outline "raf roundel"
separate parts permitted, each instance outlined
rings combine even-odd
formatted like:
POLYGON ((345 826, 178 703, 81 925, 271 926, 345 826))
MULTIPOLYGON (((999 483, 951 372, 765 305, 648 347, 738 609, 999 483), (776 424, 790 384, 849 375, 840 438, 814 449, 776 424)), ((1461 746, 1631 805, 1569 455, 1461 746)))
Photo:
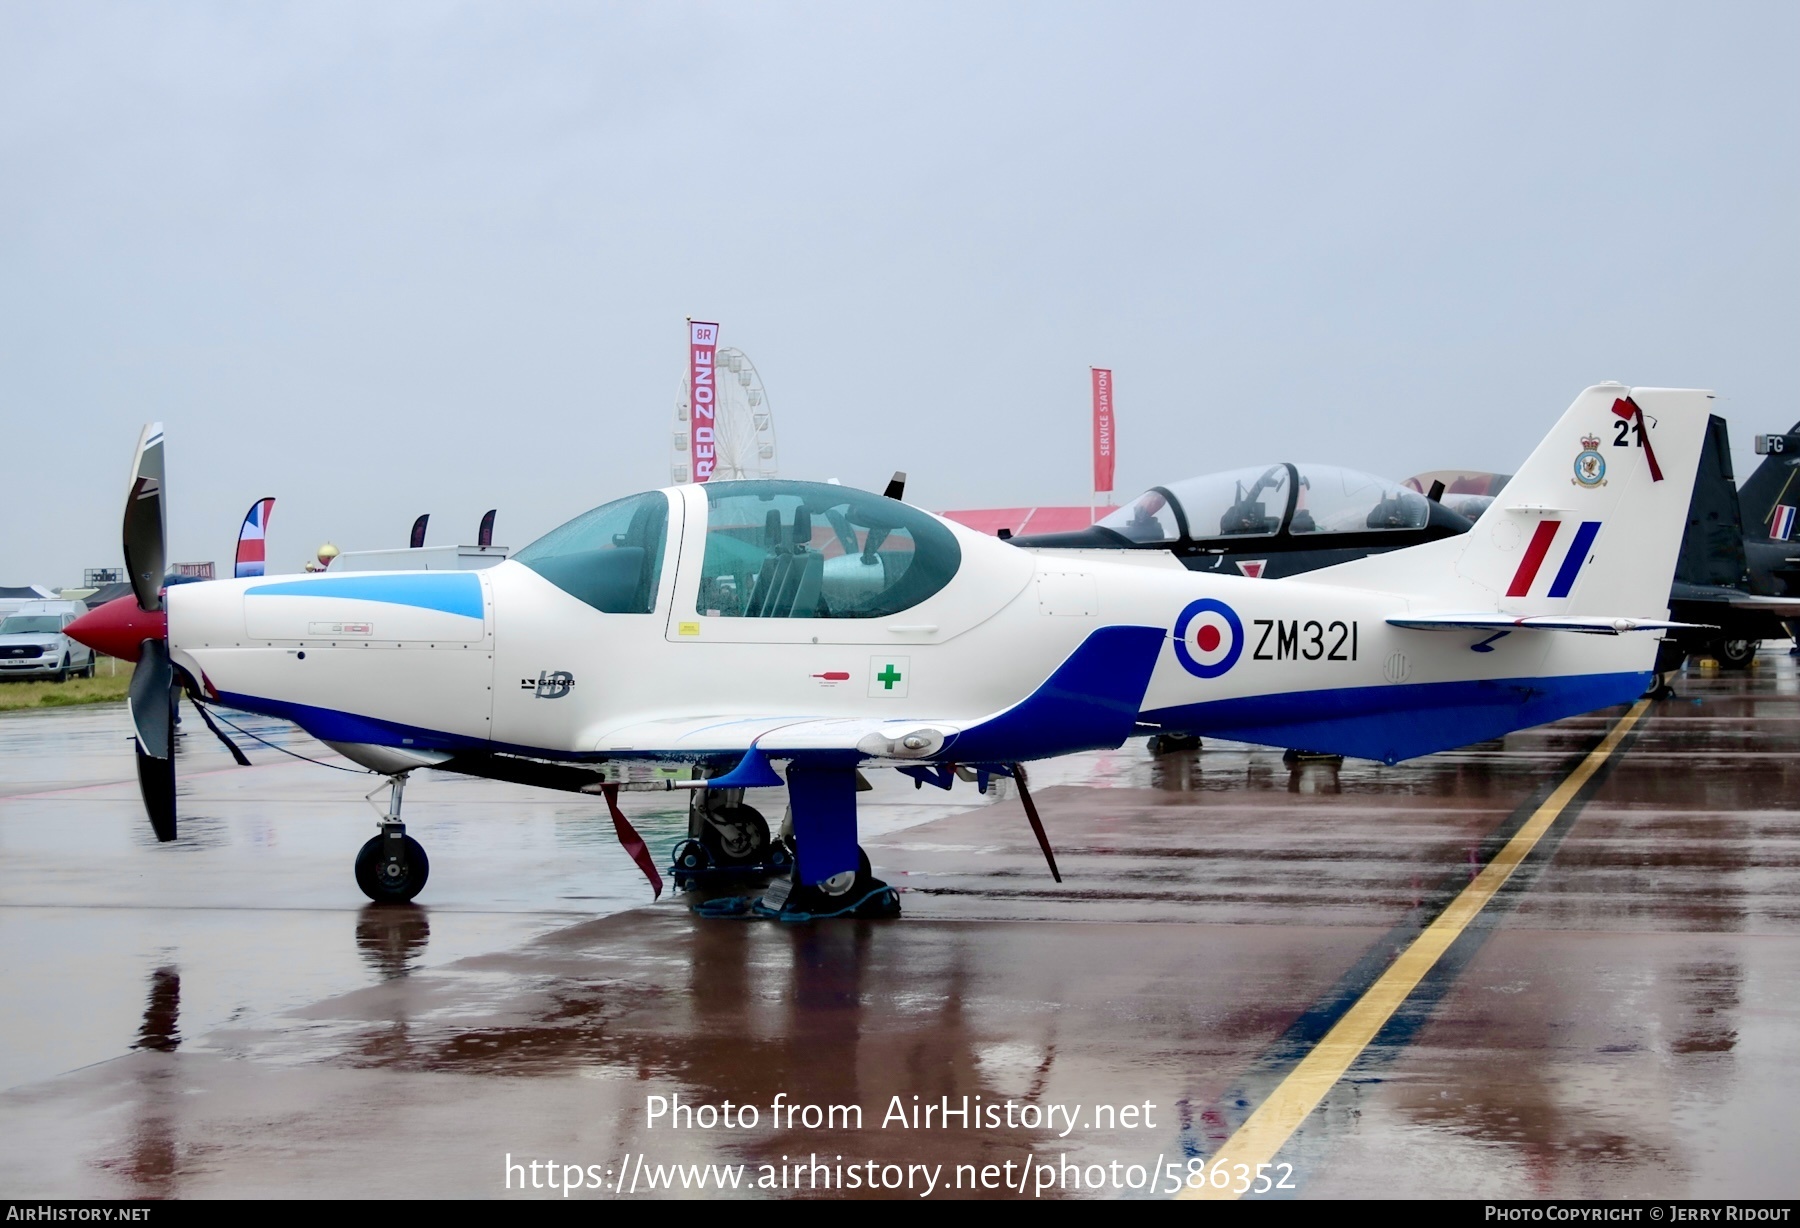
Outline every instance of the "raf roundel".
POLYGON ((1174 627, 1173 648, 1178 661, 1190 674, 1205 679, 1220 677, 1235 665, 1243 651, 1244 637, 1242 624, 1236 613, 1222 601, 1206 597, 1192 602, 1184 608, 1174 627))

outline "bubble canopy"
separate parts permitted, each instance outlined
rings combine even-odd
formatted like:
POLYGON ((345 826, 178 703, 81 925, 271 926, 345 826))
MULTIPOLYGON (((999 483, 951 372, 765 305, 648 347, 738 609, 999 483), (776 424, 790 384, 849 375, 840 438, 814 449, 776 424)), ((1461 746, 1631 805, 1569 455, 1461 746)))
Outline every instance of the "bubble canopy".
POLYGON ((1135 544, 1275 537, 1284 534, 1308 538, 1426 528, 1433 516, 1427 498, 1392 481, 1341 466, 1287 462, 1211 474, 1153 488, 1098 523, 1135 544))

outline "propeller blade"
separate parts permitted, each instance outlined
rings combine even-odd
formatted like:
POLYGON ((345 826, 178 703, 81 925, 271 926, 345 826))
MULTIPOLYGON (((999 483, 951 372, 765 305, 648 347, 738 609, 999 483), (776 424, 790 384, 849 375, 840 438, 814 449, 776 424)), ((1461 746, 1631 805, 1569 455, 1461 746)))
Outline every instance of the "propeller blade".
POLYGON ((907 476, 904 471, 896 471, 884 490, 884 497, 898 501, 903 501, 904 492, 907 476))
POLYGON ((143 429, 134 457, 131 486, 123 519, 123 547, 127 573, 139 606, 145 613, 161 610, 161 595, 166 567, 164 485, 163 430, 161 423, 151 423, 143 429))
POLYGON ((173 706, 174 671, 166 642, 149 638, 140 644, 140 656, 129 686, 129 706, 136 735, 136 755, 140 789, 150 822, 159 842, 174 841, 177 833, 173 706))

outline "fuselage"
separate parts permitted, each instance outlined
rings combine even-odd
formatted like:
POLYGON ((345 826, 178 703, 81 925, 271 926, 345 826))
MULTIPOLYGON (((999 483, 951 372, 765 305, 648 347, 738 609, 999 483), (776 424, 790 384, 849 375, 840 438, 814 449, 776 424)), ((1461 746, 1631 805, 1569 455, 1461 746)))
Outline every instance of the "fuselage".
MULTIPOLYGON (((1157 629, 1152 651, 1112 667, 1143 674, 1134 727, 1226 736, 1394 760, 1476 740, 1527 724, 1629 698, 1641 690, 1655 645, 1635 636, 1613 639, 1520 633, 1470 651, 1483 635, 1415 632, 1386 624, 1412 607, 1401 594, 1295 580, 1275 582, 1191 572, 1165 553, 1025 551, 895 503, 885 513, 914 526, 912 567, 924 569, 927 540, 955 554, 943 583, 916 603, 866 616, 838 616, 834 595, 876 585, 870 531, 856 523, 768 548, 787 573, 824 576, 819 596, 775 614, 747 615, 745 595, 775 564, 746 549, 737 596, 719 597, 721 530, 705 489, 690 485, 639 498, 665 500, 666 525, 633 610, 618 612, 570 567, 611 567, 607 544, 534 565, 512 560, 482 571, 267 578, 186 586, 168 592, 172 655, 221 703, 287 718, 330 742, 437 751, 499 750, 551 759, 705 758, 709 748, 688 736, 679 747, 649 744, 642 731, 656 722, 751 716, 891 718, 976 723, 1026 700, 1097 631, 1119 626, 1157 629)), ((1113 727, 1103 737, 1065 729, 1046 739, 1056 752, 1120 740, 1113 727)), ((846 504, 836 521, 861 514, 846 504)))

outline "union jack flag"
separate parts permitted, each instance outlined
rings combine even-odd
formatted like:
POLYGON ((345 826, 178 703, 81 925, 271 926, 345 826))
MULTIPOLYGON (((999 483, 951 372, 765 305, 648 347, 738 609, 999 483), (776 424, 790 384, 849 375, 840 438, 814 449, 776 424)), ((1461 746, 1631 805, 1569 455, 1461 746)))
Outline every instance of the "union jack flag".
POLYGON ((267 526, 275 500, 271 497, 262 499, 251 505, 241 527, 237 548, 234 578, 259 577, 265 575, 265 546, 267 526))

